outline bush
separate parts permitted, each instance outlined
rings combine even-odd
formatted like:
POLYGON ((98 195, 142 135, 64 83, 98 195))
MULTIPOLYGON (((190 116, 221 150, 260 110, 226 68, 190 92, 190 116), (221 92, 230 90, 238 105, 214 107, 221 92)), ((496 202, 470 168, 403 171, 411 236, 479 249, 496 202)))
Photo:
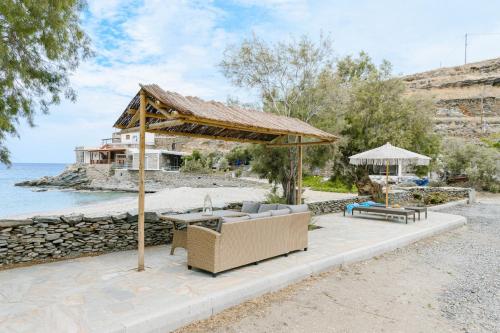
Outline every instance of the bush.
POLYGON ((239 168, 235 170, 235 177, 239 178, 240 177, 242 176, 242 170, 243 169, 239 168))
POLYGON ((350 187, 344 183, 338 178, 333 180, 329 179, 325 181, 322 176, 304 176, 303 179, 303 187, 309 187, 313 190, 318 191, 328 192, 347 193, 353 193, 358 191, 355 186, 350 187))
POLYGON ((277 188, 275 187, 274 186, 270 193, 267 194, 265 202, 267 203, 274 204, 274 203, 281 204, 286 204, 286 198, 282 196, 280 196, 277 192, 277 188))
POLYGON ((180 169, 181 172, 192 173, 208 173, 209 169, 205 167, 201 161, 199 160, 191 159, 187 159, 189 160, 184 160, 184 162, 181 168, 180 169))
POLYGON ((477 189, 489 191, 493 191, 500 187, 499 177, 500 173, 497 162, 500 158, 500 153, 495 149, 482 146, 477 144, 467 143, 462 140, 447 140, 443 149, 443 159, 445 172, 451 175, 467 175, 469 180, 469 185, 477 189))
POLYGON ((437 192, 433 193, 431 193, 425 196, 424 199, 424 203, 427 205, 435 205, 439 204, 444 203, 447 201, 445 195, 441 193, 437 192))
POLYGON ((416 200, 422 200, 422 194, 418 193, 413 193, 413 198, 416 200))

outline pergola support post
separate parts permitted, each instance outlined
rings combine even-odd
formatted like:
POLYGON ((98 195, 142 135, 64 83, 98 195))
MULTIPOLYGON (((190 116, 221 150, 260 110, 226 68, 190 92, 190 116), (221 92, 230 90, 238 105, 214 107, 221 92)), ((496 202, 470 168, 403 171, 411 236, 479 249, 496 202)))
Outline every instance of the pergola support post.
POLYGON ((140 114, 139 118, 140 122, 139 145, 139 184, 138 207, 138 271, 144 271, 144 224, 145 216, 144 212, 145 208, 145 133, 146 117, 145 119, 146 111, 146 93, 141 88, 140 95, 140 114))
POLYGON ((301 204, 302 198, 302 169, 303 150, 303 146, 301 145, 302 141, 302 136, 298 136, 298 144, 299 142, 298 149, 298 161, 297 174, 297 178, 298 188, 296 196, 296 204, 301 204))

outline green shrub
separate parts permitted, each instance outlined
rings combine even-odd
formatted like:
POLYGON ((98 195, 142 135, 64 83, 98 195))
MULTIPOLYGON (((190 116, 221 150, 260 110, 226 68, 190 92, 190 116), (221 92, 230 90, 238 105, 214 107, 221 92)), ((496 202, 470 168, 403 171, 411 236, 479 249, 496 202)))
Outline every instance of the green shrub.
POLYGON ((441 193, 437 192, 433 193, 430 193, 424 197, 424 203, 427 205, 435 205, 439 204, 444 203, 447 201, 445 195, 441 193))
POLYGON ((235 170, 235 177, 239 178, 240 177, 242 176, 242 170, 243 169, 239 168, 235 170))
POLYGON ((274 188, 266 195, 266 199, 265 202, 268 203, 272 204, 276 203, 281 204, 286 204, 286 198, 282 196, 281 196, 277 193, 277 189, 276 187, 272 187, 274 188))
POLYGON ((418 193, 413 193, 413 198, 416 200, 422 200, 422 194, 418 193))
POLYGON ((495 191, 500 185, 499 179, 500 173, 497 162, 500 158, 500 153, 495 149, 486 147, 476 144, 464 142, 463 140, 454 139, 446 141, 443 151, 444 170, 451 175, 467 175, 469 182, 469 186, 482 190, 491 191, 495 191))
POLYGON ((181 172, 192 173, 208 173, 209 169, 204 166, 200 160, 191 159, 185 160, 180 170, 181 172))
POLYGON ((345 184, 339 179, 334 179, 336 180, 329 179, 325 181, 322 176, 304 176, 303 179, 303 186, 308 187, 316 191, 332 192, 343 193, 353 193, 357 192, 357 188, 353 185, 352 188, 345 184))

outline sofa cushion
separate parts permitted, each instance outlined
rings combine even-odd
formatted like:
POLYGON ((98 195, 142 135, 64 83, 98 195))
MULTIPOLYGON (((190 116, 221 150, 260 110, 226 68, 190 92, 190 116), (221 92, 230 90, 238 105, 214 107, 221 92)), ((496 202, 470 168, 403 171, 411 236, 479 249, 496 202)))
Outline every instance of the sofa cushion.
POLYGON ((290 209, 286 208, 285 209, 273 210, 270 211, 272 216, 277 216, 290 214, 290 209))
POLYGON ((223 223, 236 222, 247 220, 248 220, 251 218, 247 215, 243 216, 233 217, 223 217, 219 219, 216 229, 217 232, 221 232, 222 225, 223 223))
POLYGON ((272 210, 276 210, 278 205, 276 204, 260 204, 259 208, 258 213, 264 212, 272 210))
MULTIPOLYGON (((282 205, 287 207, 286 208, 290 209, 291 213, 296 213, 305 212, 309 211, 308 205, 306 204, 302 204, 298 205, 282 205)), ((277 208, 279 209, 283 208, 281 207, 277 208)))
POLYGON ((262 218, 267 217, 271 217, 271 211, 267 211, 265 212, 250 214, 248 214, 249 218, 252 219, 262 218))
POLYGON ((259 202, 251 201, 243 201, 241 212, 251 214, 258 213, 259 208, 260 204, 259 202))

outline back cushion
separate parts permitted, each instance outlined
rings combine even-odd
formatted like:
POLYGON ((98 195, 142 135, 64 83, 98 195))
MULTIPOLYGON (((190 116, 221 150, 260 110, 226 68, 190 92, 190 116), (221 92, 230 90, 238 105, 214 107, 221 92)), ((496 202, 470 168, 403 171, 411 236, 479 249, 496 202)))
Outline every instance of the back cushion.
POLYGON ((288 205, 289 210, 290 208, 291 213, 293 213, 308 212, 309 210, 308 205, 306 204, 302 204, 298 205, 288 205))
POLYGON ((220 218, 218 223, 216 229, 217 232, 221 232, 222 224, 225 223, 232 222, 236 222, 241 221, 248 220, 251 218, 247 215, 243 216, 237 217, 224 217, 220 218))
POLYGON ((241 212, 252 214, 257 213, 259 209, 260 204, 259 202, 249 201, 243 201, 243 206, 242 204, 241 212))
POLYGON ((250 219, 255 219, 259 218, 270 217, 271 215, 271 211, 268 211, 264 212, 252 214, 249 214, 250 219))
POLYGON ((272 210, 276 210, 278 205, 276 204, 260 204, 260 206, 258 210, 258 213, 264 212, 272 210))
POLYGON ((286 208, 285 209, 273 210, 270 211, 272 216, 277 216, 290 214, 290 209, 286 208))

